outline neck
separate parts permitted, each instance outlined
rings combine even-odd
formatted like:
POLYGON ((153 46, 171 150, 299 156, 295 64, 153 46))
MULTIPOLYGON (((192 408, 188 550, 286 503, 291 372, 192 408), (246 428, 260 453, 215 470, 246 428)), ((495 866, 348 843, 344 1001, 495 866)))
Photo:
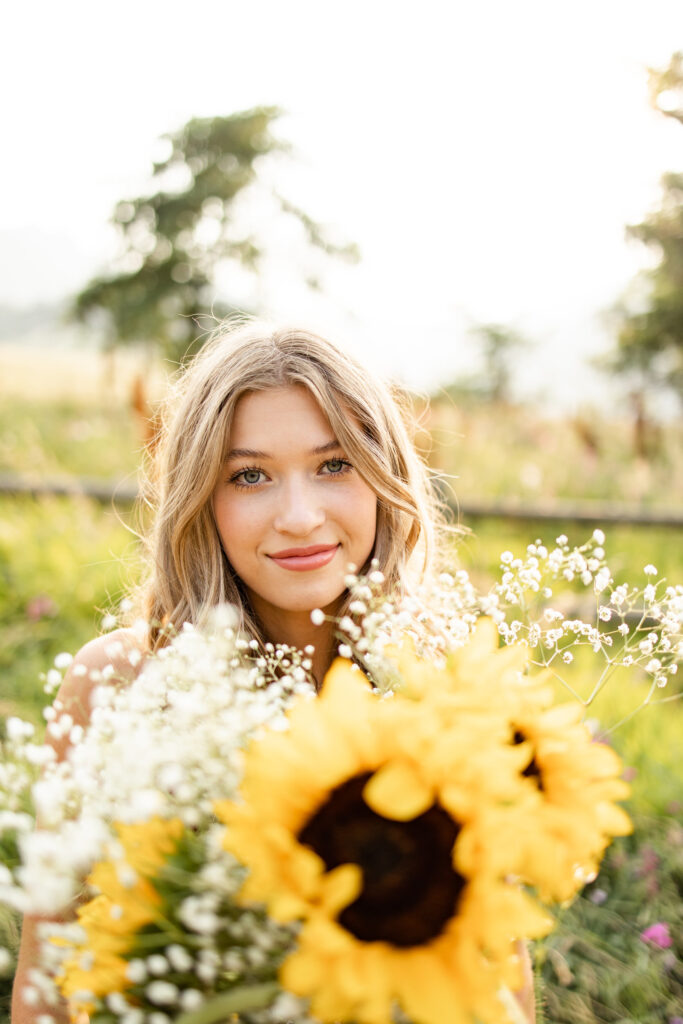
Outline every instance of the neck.
MULTIPOLYGON (((337 643, 334 636, 335 628, 334 622, 326 621, 317 626, 312 623, 309 611, 295 612, 285 611, 281 609, 259 607, 259 602, 252 599, 255 612, 265 635, 272 643, 286 645, 302 651, 309 645, 314 646, 314 653, 310 655, 311 673, 315 681, 316 689, 320 689, 324 677, 336 655, 337 643)), ((334 614, 334 610, 326 609, 326 614, 334 614)))

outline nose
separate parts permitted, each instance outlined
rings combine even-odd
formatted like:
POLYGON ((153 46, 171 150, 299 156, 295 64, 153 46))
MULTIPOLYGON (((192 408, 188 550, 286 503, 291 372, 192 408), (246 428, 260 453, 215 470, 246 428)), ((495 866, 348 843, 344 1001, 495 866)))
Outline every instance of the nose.
POLYGON ((307 485, 306 481, 294 479, 286 482, 281 489, 274 522, 275 528, 279 533, 302 537, 310 535, 315 529, 323 524, 325 520, 325 513, 319 501, 319 494, 315 494, 315 488, 307 485))

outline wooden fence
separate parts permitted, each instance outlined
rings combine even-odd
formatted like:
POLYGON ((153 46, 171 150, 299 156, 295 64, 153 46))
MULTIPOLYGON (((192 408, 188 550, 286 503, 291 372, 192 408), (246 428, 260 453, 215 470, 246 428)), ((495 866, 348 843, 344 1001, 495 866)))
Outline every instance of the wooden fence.
MULTIPOLYGON (((589 524, 619 524, 678 529, 683 528, 683 510, 663 510, 607 502, 577 501, 527 505, 511 501, 479 500, 465 500, 452 507, 458 521, 496 518, 515 521, 584 523, 589 524)), ((46 496, 85 496, 103 504, 130 506, 138 496, 137 486, 128 482, 115 482, 84 478, 60 480, 34 480, 10 474, 0 474, 0 495, 41 497, 46 496)))

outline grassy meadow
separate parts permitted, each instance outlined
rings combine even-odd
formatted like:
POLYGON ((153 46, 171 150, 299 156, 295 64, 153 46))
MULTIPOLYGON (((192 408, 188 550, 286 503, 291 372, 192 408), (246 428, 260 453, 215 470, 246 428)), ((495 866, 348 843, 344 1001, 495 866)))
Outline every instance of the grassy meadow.
MULTIPOLYGON (((654 703, 610 735, 626 762, 633 787, 634 836, 614 844, 597 879, 571 906, 560 911, 558 931, 535 951, 543 987, 539 1003, 549 1024, 672 1024, 683 1003, 683 828, 681 824, 683 770, 679 739, 683 733, 683 702, 654 703), (669 923, 673 945, 661 949, 640 939, 643 929, 658 921, 669 923)), ((545 506, 560 500, 622 501, 649 510, 680 510, 683 506, 683 423, 652 427, 639 435, 627 418, 614 423, 588 411, 573 420, 548 420, 527 409, 458 407, 445 397, 422 409, 418 442, 433 466, 448 477, 460 500, 504 499, 545 506)), ((103 616, 117 606, 139 576, 141 562, 133 511, 125 506, 102 505, 85 498, 0 496, 0 710, 40 722, 44 698, 42 678, 59 651, 74 651, 100 630, 103 616)), ((43 385, 51 373, 48 355, 35 361, 34 373, 0 386, 0 474, 16 473, 33 480, 84 477, 134 483, 144 444, 144 425, 128 401, 137 368, 92 371, 87 393, 76 390, 73 374, 52 389, 43 385)), ((578 543, 589 537, 592 527, 494 519, 467 521, 452 557, 484 587, 498 574, 500 552, 509 549, 520 555, 536 537, 551 545, 560 532, 578 543)), ((618 581, 643 582, 642 567, 652 562, 671 583, 683 582, 681 530, 618 526, 605 528, 607 559, 618 581)), ((601 724, 623 719, 642 700, 642 685, 637 678, 617 678, 598 707, 601 724)))

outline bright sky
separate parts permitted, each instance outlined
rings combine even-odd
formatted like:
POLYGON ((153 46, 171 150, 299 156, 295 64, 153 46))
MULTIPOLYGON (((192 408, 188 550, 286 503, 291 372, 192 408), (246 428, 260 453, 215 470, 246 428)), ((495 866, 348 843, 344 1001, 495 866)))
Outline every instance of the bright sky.
POLYGON ((683 169, 683 131, 648 107, 645 66, 663 66, 683 43, 683 4, 678 0, 575 0, 571 4, 536 0, 412 0, 193 0, 44 1, 25 0, 5 14, 5 43, 0 78, 5 146, 0 203, 0 303, 20 304, 56 298, 81 286, 114 252, 108 217, 116 200, 146 189, 156 138, 194 116, 222 115, 260 104, 275 104, 288 111, 277 131, 294 145, 298 160, 278 174, 278 189, 361 247, 362 263, 329 272, 326 297, 312 300, 285 275, 270 275, 260 290, 273 315, 311 322, 358 348, 380 369, 425 388, 473 365, 467 326, 478 321, 506 322, 538 342, 520 361, 520 390, 572 405, 600 398, 600 384, 582 368, 584 360, 609 344, 601 316, 648 258, 640 248, 624 241, 624 224, 640 220, 658 201, 658 179, 666 169, 683 169))

